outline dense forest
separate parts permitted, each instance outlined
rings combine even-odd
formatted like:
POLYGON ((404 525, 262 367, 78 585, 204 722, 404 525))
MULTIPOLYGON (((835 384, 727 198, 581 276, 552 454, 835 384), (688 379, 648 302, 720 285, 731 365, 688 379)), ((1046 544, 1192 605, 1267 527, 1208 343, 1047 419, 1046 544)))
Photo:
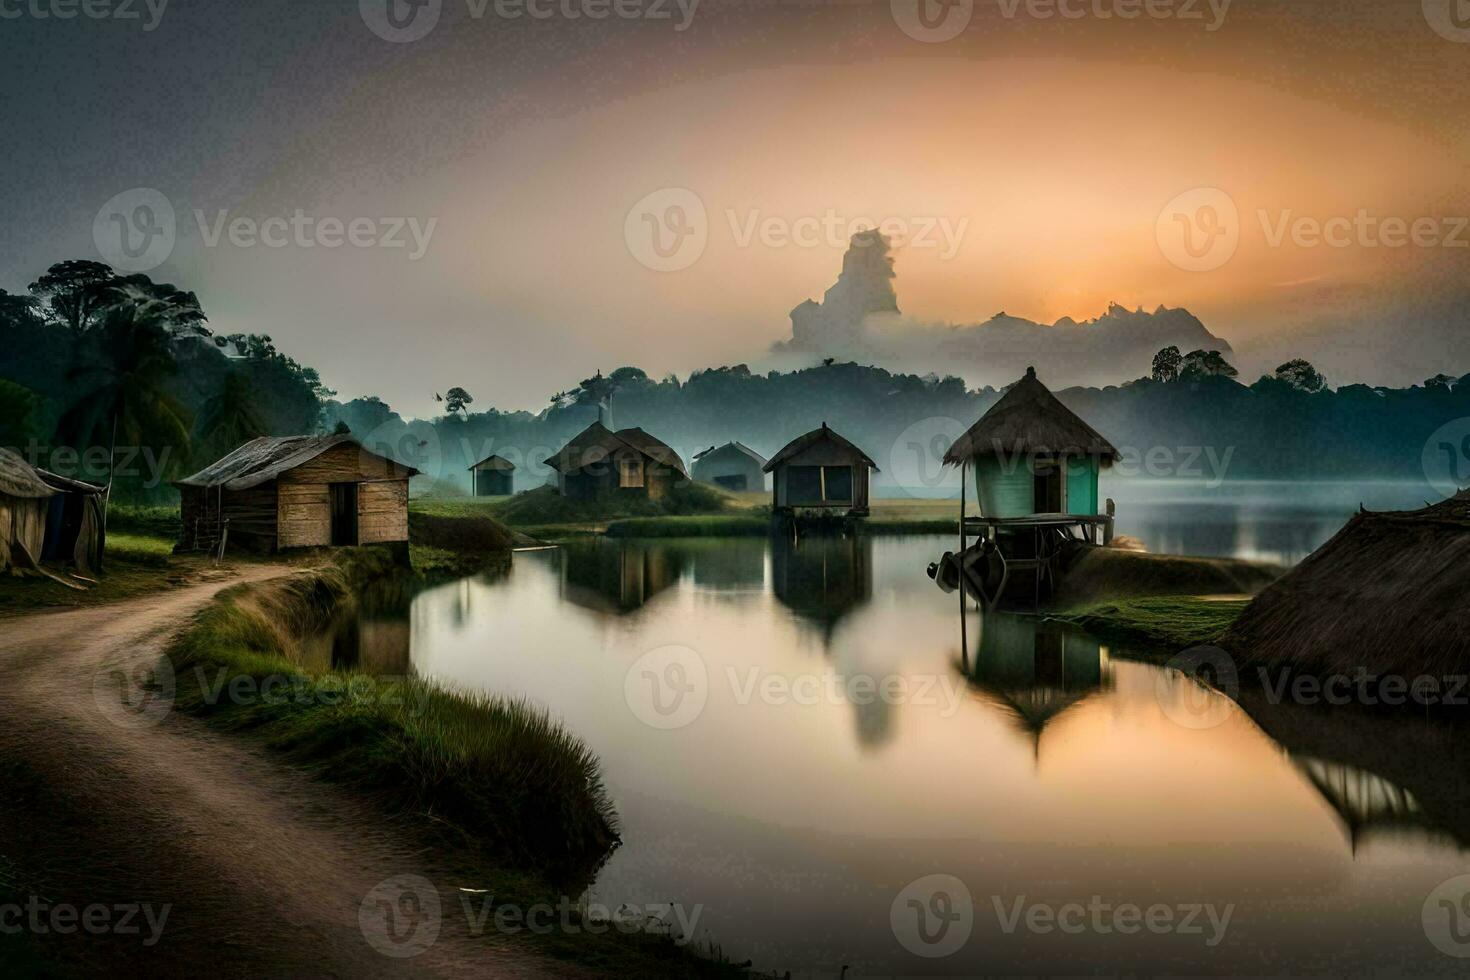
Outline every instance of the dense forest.
MULTIPOLYGON (((1003 394, 994 388, 970 389, 958 378, 893 373, 879 367, 825 360, 802 370, 759 374, 740 364, 655 380, 631 365, 587 379, 553 395, 542 412, 473 410, 474 377, 446 377, 445 414, 432 420, 405 420, 376 397, 339 401, 314 369, 297 363, 262 335, 214 335, 196 295, 144 276, 121 276, 98 262, 77 260, 55 264, 20 294, 0 291, 0 443, 57 472, 105 480, 111 454, 118 495, 126 500, 171 500, 169 483, 258 435, 346 432, 425 471, 417 491, 465 492, 469 464, 494 452, 517 463, 517 490, 545 482, 544 459, 604 410, 617 427, 640 426, 672 445, 687 461, 700 450, 734 438, 769 456, 791 438, 825 421, 865 449, 881 467, 877 489, 932 492, 938 482, 934 457, 1003 394)), ((1212 476, 1226 462, 1228 478, 1424 478, 1426 453, 1463 482, 1470 482, 1470 378, 1442 374, 1407 389, 1331 385, 1307 361, 1292 361, 1247 386, 1219 352, 1160 350, 1150 376, 1121 386, 1060 390, 1059 397, 1119 447, 1137 472, 1161 476, 1212 476)))

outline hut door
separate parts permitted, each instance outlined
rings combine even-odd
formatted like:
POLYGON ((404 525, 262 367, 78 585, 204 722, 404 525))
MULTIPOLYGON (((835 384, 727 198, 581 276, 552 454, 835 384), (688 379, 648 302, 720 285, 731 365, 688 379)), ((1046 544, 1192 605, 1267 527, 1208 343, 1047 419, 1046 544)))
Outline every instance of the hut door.
POLYGON ((336 546, 350 546, 358 544, 358 485, 354 483, 334 483, 329 485, 331 498, 331 545, 336 546))
POLYGON ((1036 469, 1034 476, 1033 512, 1040 514, 1060 513, 1063 507, 1062 494, 1062 469, 1054 465, 1047 465, 1036 469))

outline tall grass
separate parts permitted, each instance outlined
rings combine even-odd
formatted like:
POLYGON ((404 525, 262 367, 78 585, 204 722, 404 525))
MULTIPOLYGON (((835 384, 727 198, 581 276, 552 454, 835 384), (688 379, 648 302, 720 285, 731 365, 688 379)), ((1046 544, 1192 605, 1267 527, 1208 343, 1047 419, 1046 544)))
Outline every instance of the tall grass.
POLYGON ((541 711, 517 699, 452 692, 414 677, 392 678, 340 673, 310 674, 291 659, 298 637, 312 633, 352 604, 356 585, 387 570, 388 557, 376 558, 362 550, 346 553, 339 564, 225 592, 168 651, 177 679, 176 705, 226 730, 253 732, 294 760, 310 764, 325 777, 357 786, 381 798, 395 810, 426 819, 510 868, 568 881, 588 876, 617 843, 615 812, 601 780, 599 763, 588 747, 541 711))

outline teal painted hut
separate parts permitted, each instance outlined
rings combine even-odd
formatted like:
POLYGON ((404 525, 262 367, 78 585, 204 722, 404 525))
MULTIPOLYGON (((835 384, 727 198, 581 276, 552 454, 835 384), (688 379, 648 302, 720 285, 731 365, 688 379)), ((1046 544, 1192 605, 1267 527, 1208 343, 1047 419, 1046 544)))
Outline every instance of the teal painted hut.
POLYGON ((982 517, 1001 520, 1056 515, 1097 515, 1100 503, 1098 490, 1099 472, 1119 456, 1110 442, 1064 405, 1038 379, 1034 368, 1028 368, 1026 376, 1009 388, 979 421, 955 442, 944 457, 945 464, 966 465, 973 470, 982 517))

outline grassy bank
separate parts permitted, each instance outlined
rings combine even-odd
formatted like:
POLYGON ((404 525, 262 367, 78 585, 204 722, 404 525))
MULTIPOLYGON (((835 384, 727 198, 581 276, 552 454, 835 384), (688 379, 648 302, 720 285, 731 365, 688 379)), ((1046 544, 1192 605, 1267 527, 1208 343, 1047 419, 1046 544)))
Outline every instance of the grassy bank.
POLYGON ((212 566, 205 558, 180 558, 172 555, 173 538, 153 534, 109 531, 103 569, 95 584, 83 583, 85 589, 72 588, 48 577, 32 574, 21 577, 0 573, 0 617, 51 609, 72 608, 139 599, 153 593, 196 581, 212 572, 212 566))
MULTIPOLYGON (((562 895, 576 896, 617 843, 615 815, 592 750, 541 711, 515 699, 451 692, 418 679, 307 671, 292 657, 300 640, 351 607, 356 593, 397 573, 385 551, 365 548, 339 552, 331 565, 223 593, 168 650, 177 680, 176 706, 220 730, 253 736, 316 776, 349 785, 376 800, 440 858, 465 867, 464 880, 492 894, 497 905, 559 904, 562 895), (232 685, 246 696, 231 696, 232 685)), ((555 930, 521 937, 550 954, 610 974, 670 977, 736 977, 745 972, 653 932, 555 930)))
POLYGON ((554 876, 573 875, 597 864, 617 842, 612 807, 602 787, 598 763, 587 748, 541 713, 520 702, 451 693, 412 678, 382 678, 334 673, 310 675, 293 660, 298 643, 350 607, 356 588, 395 573, 388 555, 373 548, 341 552, 332 564, 223 594, 169 649, 178 682, 177 705, 221 728, 255 733, 294 759, 379 796, 398 812, 435 815, 436 822, 508 867, 554 876), (283 696, 230 697, 228 683, 250 692, 281 689, 283 696))
POLYGON ((1186 648, 1214 642, 1239 615, 1248 603, 1247 599, 1217 599, 1195 596, 1168 596, 1139 598, 1095 603, 1060 613, 1051 614, 1050 618, 1074 625, 1101 639, 1165 659, 1186 648))

